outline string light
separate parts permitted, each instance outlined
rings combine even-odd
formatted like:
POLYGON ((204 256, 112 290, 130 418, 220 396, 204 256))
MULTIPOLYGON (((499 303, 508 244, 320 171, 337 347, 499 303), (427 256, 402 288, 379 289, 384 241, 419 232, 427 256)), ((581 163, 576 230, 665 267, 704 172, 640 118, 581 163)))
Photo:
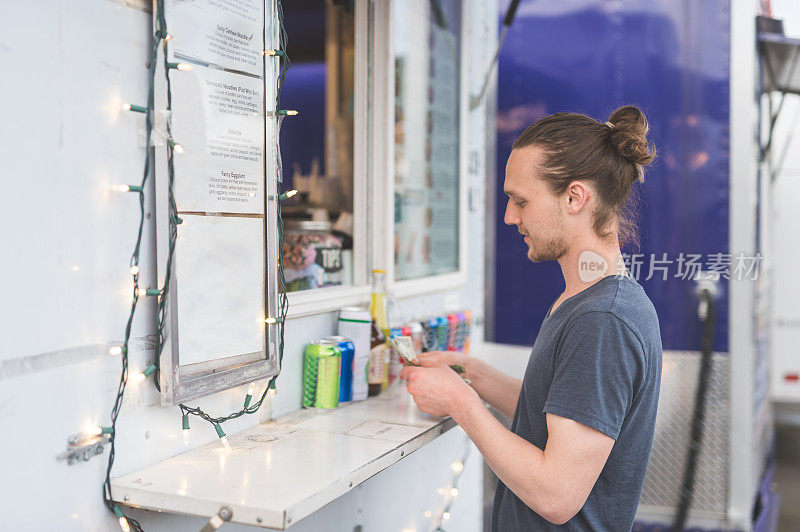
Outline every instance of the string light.
POLYGON ((448 520, 451 518, 451 514, 448 512, 443 512, 442 517, 443 520, 448 520))
POLYGON ((113 510, 118 519, 119 524, 123 532, 130 532, 130 526, 127 519, 118 506, 114 505, 113 510))
POLYGON ((253 396, 255 386, 255 382, 251 382, 249 386, 244 402, 244 408, 246 409, 249 405, 252 399, 252 394, 253 396))
POLYGON ((185 152, 184 148, 181 144, 177 143, 171 138, 169 138, 168 141, 169 146, 171 147, 174 152, 178 154, 182 154, 185 152))
POLYGON ((138 275, 140 271, 140 269, 138 265, 132 265, 129 269, 130 274, 134 276, 138 275))
POLYGON ((147 113, 147 108, 138 105, 127 103, 123 103, 121 108, 125 111, 130 111, 140 113, 147 113))
POLYGON ((156 364, 151 364, 143 371, 135 375, 131 378, 134 383, 138 383, 142 382, 147 379, 150 375, 154 373, 157 368, 156 364))
POLYGON ((158 296, 162 294, 162 290, 158 289, 151 288, 137 289, 137 293, 139 297, 149 297, 158 296))
POLYGON ((458 494, 458 489, 454 487, 450 489, 450 494, 452 497, 456 497, 458 494))
POLYGON ((175 69, 181 71, 189 71, 193 70, 193 66, 191 64, 180 62, 177 63, 173 62, 167 62, 167 68, 171 69, 175 69))
POLYGON ((164 36, 164 41, 166 42, 171 40, 175 37, 172 34, 168 33, 164 36))
POLYGON ((112 185, 112 189, 118 192, 142 192, 143 187, 139 185, 119 184, 112 185))
POLYGON ((124 352, 123 346, 117 345, 115 345, 110 347, 108 351, 110 355, 120 355, 124 352))
POLYGON ((281 50, 274 49, 272 50, 265 50, 263 51, 263 55, 270 56, 270 57, 281 56, 281 57, 285 56, 285 53, 281 50))
POLYGON ((231 449, 231 446, 229 442, 225 433, 222 428, 220 424, 214 424, 214 427, 221 442, 226 449, 231 449))
POLYGON ((280 194, 278 199, 281 201, 285 200, 294 196, 299 192, 295 189, 294 189, 281 194, 280 194))
POLYGON ((299 114, 300 113, 296 110, 280 110, 276 111, 276 116, 295 116, 299 114))
POLYGON ((463 471, 464 466, 463 462, 459 461, 458 461, 451 464, 451 468, 455 473, 459 473, 463 471))
POLYGON ((184 444, 188 447, 189 441, 189 429, 190 431, 188 414, 183 414, 182 419, 182 431, 184 444))
POLYGON ((90 436, 99 436, 103 434, 113 434, 114 432, 113 427, 104 427, 98 426, 93 428, 90 432, 90 436))

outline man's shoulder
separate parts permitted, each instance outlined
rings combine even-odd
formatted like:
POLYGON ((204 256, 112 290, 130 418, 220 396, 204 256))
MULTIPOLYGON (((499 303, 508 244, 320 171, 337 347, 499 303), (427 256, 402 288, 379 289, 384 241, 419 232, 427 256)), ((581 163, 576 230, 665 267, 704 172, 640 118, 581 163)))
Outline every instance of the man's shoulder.
POLYGON ((644 343, 646 337, 660 336, 658 317, 654 306, 641 285, 631 278, 616 276, 604 283, 600 290, 595 291, 576 305, 565 319, 564 328, 568 329, 575 325, 579 325, 583 328, 590 327, 599 327, 611 322, 619 324, 636 336, 644 343))

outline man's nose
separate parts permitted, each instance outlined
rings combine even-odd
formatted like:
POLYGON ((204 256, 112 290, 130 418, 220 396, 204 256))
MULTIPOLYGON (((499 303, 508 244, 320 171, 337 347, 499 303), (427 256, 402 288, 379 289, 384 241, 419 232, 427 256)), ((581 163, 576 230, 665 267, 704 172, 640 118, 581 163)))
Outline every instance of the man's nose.
POLYGON ((510 199, 507 204, 504 216, 504 223, 508 225, 520 225, 521 221, 518 215, 514 211, 512 204, 510 199))

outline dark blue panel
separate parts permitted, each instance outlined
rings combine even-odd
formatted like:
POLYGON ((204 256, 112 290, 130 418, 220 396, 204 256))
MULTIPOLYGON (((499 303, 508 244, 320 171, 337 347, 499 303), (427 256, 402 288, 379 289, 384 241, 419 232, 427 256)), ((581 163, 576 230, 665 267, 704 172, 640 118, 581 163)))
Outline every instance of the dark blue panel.
POLYGON ((317 159, 320 165, 320 172, 323 176, 325 172, 324 142, 325 124, 325 97, 326 67, 325 63, 293 63, 287 74, 281 96, 281 108, 286 109, 296 109, 300 111, 298 115, 284 119, 281 131, 281 153, 286 184, 285 188, 291 188, 291 178, 296 165, 304 175, 309 173, 312 160, 317 159))
MULTIPOLYGON (((556 0, 523 1, 500 57, 498 108, 498 191, 496 217, 495 342, 530 344, 536 335, 548 307, 563 290, 564 283, 557 263, 531 264, 525 256, 525 246, 515 228, 503 224, 506 197, 501 193, 505 164, 515 137, 527 126, 545 115, 560 111, 581 112, 604 122, 619 105, 636 104, 644 110, 651 124, 651 138, 660 153, 639 189, 641 249, 625 251, 644 254, 645 260, 639 280, 655 304, 660 319, 664 349, 698 349, 700 333, 692 281, 676 278, 677 265, 671 264, 667 281, 658 277, 647 280, 651 254, 676 260, 681 253, 701 254, 703 263, 714 253, 728 253, 728 171, 729 1, 677 2, 638 0, 625 2, 585 1, 568 5, 556 0)), ((719 302, 715 349, 727 351, 727 286, 719 302)))

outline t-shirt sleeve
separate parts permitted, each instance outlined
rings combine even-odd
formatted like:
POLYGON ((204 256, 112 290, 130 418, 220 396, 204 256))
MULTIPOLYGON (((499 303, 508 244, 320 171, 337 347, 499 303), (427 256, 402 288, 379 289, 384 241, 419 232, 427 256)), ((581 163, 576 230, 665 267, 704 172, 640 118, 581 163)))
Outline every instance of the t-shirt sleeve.
POLYGON ((640 341, 622 320, 609 312, 593 311, 579 316, 566 329, 556 349, 553 378, 544 407, 543 412, 567 418, 600 431, 616 440, 632 403, 643 374, 643 349, 640 341))

